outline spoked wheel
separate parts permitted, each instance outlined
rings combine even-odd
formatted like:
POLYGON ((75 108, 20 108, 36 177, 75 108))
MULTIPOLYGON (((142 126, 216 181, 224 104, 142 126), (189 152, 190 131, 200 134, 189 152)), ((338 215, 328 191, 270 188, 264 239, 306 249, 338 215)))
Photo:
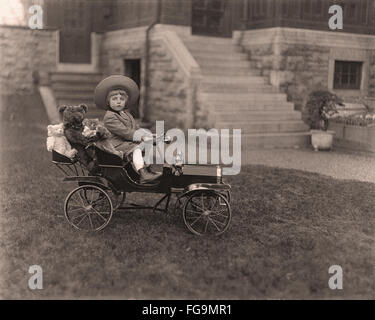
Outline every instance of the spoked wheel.
POLYGON ((92 185, 82 185, 70 192, 65 201, 64 209, 65 217, 71 225, 77 229, 87 231, 98 231, 103 229, 109 222, 112 216, 113 210, 111 199, 105 191, 99 187, 92 185))
POLYGON ((226 197, 221 194, 214 191, 208 191, 198 191, 193 193, 186 201, 183 210, 183 217, 186 227, 193 233, 199 235, 219 235, 226 231, 229 226, 231 219, 231 209, 226 197))
MULTIPOLYGON (((111 189, 112 188, 107 187, 103 187, 99 185, 94 184, 90 184, 90 185, 94 185, 99 187, 99 188, 104 190, 110 197, 113 207, 113 211, 116 211, 125 201, 126 197, 126 193, 122 191, 120 192, 116 192, 111 189)), ((87 185, 87 183, 82 182, 78 182, 79 187, 80 186, 87 185)))

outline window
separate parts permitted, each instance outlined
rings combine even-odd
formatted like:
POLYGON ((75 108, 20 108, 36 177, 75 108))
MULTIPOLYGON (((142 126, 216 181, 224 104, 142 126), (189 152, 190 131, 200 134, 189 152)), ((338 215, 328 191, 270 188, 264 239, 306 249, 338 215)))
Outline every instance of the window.
POLYGON ((320 0, 316 0, 314 8, 314 14, 316 15, 320 15, 322 11, 322 1, 320 0))
MULTIPOLYGON (((124 75, 130 78, 135 81, 139 88, 140 88, 140 84, 141 66, 141 59, 125 59, 124 62, 124 75)), ((135 119, 140 117, 138 103, 133 106, 132 105, 130 111, 135 119)), ((139 103, 139 98, 138 101, 139 103)))
POLYGON ((363 62, 343 61, 335 61, 334 76, 334 89, 346 89, 355 90, 355 89, 359 90, 361 86, 362 68, 363 62))

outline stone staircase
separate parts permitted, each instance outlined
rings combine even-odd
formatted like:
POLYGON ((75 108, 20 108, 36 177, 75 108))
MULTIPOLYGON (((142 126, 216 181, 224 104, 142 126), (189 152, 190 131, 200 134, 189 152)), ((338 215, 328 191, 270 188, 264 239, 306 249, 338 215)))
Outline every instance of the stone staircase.
POLYGON ((232 39, 189 35, 181 35, 182 40, 201 68, 203 78, 200 90, 200 94, 204 109, 208 109, 210 115, 214 120, 215 128, 242 129, 242 144, 247 150, 256 147, 294 147, 307 145, 309 139, 308 126, 302 121, 300 112, 294 110, 294 104, 287 101, 286 93, 280 93, 278 89, 269 84, 267 77, 261 75, 261 71, 255 68, 253 63, 239 45, 235 45, 232 39))
POLYGON ((60 72, 52 72, 50 75, 50 82, 58 106, 67 105, 77 105, 83 103, 87 105, 89 110, 87 114, 87 118, 103 118, 105 111, 97 108, 96 107, 93 100, 93 94, 96 86, 102 79, 102 75, 99 73, 82 73, 60 72))

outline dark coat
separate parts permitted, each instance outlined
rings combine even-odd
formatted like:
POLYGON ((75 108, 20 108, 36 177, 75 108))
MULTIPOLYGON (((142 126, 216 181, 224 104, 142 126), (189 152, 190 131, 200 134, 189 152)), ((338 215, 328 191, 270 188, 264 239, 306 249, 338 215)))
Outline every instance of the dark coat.
POLYGON ((128 110, 124 109, 124 110, 119 112, 119 113, 108 110, 105 114, 103 120, 104 125, 108 130, 111 134, 110 141, 116 149, 116 150, 124 152, 126 155, 132 152, 139 144, 133 141, 133 136, 138 127, 133 117, 128 110))

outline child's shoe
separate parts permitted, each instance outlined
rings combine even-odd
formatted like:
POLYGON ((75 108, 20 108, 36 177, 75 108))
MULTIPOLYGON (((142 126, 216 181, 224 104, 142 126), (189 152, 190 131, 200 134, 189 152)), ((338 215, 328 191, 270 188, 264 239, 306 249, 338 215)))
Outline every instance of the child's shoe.
POLYGON ((153 170, 151 165, 146 165, 145 168, 146 168, 148 172, 152 173, 156 174, 154 173, 158 173, 158 172, 153 170))
POLYGON ((159 178, 162 174, 160 173, 153 173, 149 172, 146 168, 142 168, 138 171, 140 175, 140 183, 142 184, 152 182, 159 178))

